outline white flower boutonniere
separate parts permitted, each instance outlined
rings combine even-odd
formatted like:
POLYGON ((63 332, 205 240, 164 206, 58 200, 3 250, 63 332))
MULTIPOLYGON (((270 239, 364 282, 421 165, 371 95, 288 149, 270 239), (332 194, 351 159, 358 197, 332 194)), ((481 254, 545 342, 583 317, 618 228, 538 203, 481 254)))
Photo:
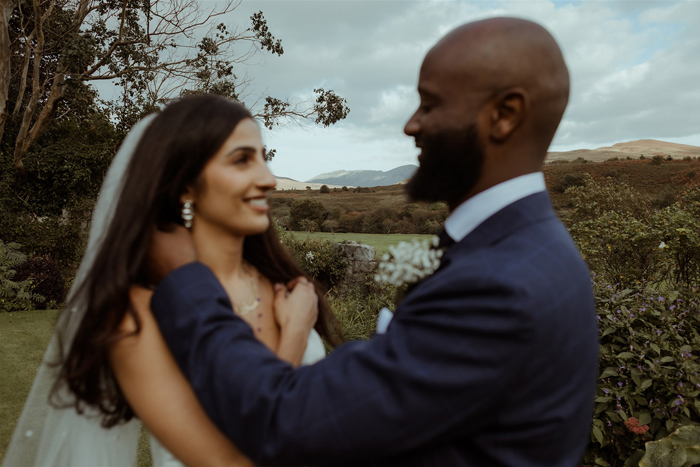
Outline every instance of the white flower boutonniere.
POLYGON ((400 287, 405 285, 410 286, 415 285, 436 271, 440 265, 440 260, 444 251, 436 248, 440 239, 436 236, 430 242, 426 240, 420 241, 415 239, 411 242, 401 242, 394 246, 389 246, 389 253, 383 255, 382 260, 379 264, 375 277, 375 281, 381 284, 388 284, 400 287))

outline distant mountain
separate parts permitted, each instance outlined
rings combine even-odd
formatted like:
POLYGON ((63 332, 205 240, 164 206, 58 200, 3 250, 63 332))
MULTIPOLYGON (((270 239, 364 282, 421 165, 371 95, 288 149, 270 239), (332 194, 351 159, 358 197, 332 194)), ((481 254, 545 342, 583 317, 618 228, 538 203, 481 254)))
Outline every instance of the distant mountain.
MULTIPOLYGON (((290 178, 286 177, 275 177, 277 183, 276 188, 279 190, 304 190, 308 187, 314 190, 319 190, 324 183, 318 183, 300 182, 290 178)), ((341 188, 343 185, 338 185, 326 184, 330 188, 341 188)), ((348 185, 349 188, 353 186, 348 185)))
POLYGON ((639 140, 614 144, 612 147, 603 147, 590 150, 586 149, 582 149, 564 152, 549 152, 547 156, 547 162, 562 160, 572 160, 581 157, 587 160, 597 162, 606 160, 610 158, 617 157, 623 159, 629 157, 637 159, 642 155, 648 158, 658 155, 666 157, 669 155, 675 159, 680 159, 684 157, 696 157, 700 156, 700 147, 662 141, 647 139, 639 140))
POLYGON ((361 187, 388 186, 400 183, 411 177, 417 168, 417 165, 405 165, 385 172, 383 171, 362 170, 352 171, 340 170, 316 176, 306 181, 312 183, 323 183, 321 184, 361 187))

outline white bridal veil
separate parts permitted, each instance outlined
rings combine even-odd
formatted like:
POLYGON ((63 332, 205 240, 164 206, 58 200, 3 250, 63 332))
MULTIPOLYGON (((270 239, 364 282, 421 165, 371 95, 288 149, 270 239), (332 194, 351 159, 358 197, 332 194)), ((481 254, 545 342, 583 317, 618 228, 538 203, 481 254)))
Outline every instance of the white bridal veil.
MULTIPOLYGON (((109 429, 102 428, 99 413, 88 409, 80 416, 73 407, 60 409, 49 406, 49 395, 57 374, 57 369, 49 365, 59 354, 59 344, 68 350, 85 313, 84 300, 74 295, 91 270, 94 258, 101 245, 120 196, 125 173, 139 140, 155 116, 151 114, 135 125, 123 143, 108 170, 93 213, 88 245, 69 295, 78 305, 62 313, 28 397, 3 462, 3 467, 56 466, 89 466, 93 467, 122 466, 134 466, 136 459, 138 438, 141 425, 136 419, 109 429), (62 333, 60 341, 58 332, 62 333)), ((71 395, 64 391, 61 400, 71 400, 71 395)))

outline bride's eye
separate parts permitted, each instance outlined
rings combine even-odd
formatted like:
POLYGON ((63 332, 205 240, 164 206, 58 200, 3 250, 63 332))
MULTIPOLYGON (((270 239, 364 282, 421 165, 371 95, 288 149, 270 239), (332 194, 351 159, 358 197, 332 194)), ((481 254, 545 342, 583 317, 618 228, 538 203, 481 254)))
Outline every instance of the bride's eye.
POLYGON ((236 165, 246 164, 250 159, 250 155, 248 154, 243 154, 235 158, 233 163, 236 165))

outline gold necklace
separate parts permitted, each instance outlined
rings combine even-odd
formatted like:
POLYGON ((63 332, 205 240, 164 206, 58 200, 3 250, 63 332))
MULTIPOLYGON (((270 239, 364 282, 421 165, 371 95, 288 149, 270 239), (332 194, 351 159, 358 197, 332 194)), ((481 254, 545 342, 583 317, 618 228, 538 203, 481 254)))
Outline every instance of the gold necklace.
POLYGON ((257 279, 253 266, 244 261, 243 266, 243 270, 249 278, 251 285, 251 301, 246 305, 240 306, 232 302, 234 312, 242 316, 246 315, 257 308, 262 298, 258 294, 257 279), (248 272, 244 271, 248 269, 248 272), (250 269, 253 269, 252 273, 250 269))

